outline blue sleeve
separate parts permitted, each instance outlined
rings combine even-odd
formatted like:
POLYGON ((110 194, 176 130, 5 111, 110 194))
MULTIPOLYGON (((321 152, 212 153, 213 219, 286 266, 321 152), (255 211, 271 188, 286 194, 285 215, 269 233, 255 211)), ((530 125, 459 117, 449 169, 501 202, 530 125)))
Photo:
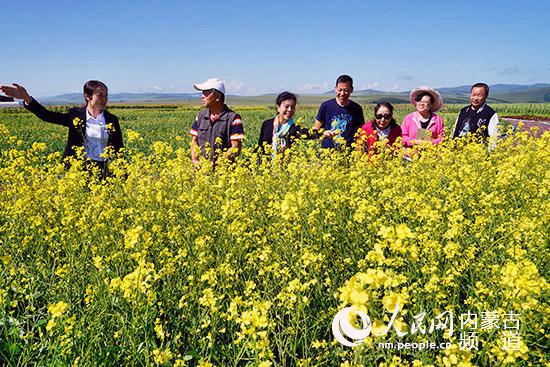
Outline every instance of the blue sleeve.
POLYGON ((326 120, 326 104, 324 103, 322 103, 319 108, 318 112, 316 116, 316 120, 321 121, 323 125, 322 128, 324 128, 326 123, 325 118, 326 120))

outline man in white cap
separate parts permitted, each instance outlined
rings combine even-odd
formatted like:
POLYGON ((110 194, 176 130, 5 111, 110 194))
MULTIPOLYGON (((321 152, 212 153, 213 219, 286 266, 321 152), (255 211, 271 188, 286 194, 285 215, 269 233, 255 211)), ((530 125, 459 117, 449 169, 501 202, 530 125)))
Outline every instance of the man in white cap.
POLYGON ((471 105, 462 108, 457 117, 453 134, 453 138, 463 137, 469 134, 475 134, 482 137, 485 142, 489 138, 490 147, 494 148, 497 138, 499 121, 497 113, 491 107, 487 105, 486 101, 489 94, 489 86, 484 83, 476 83, 471 87, 470 96, 471 105))
POLYGON ((202 83, 194 84, 194 88, 202 92, 201 100, 206 109, 200 111, 193 124, 189 133, 192 137, 191 144, 191 157, 193 163, 198 164, 200 155, 215 162, 219 156, 220 151, 226 151, 225 156, 232 161, 240 151, 242 141, 244 134, 241 117, 233 111, 224 103, 225 99, 225 88, 224 84, 220 79, 212 78, 202 83), (200 153, 196 150, 198 146, 200 153))

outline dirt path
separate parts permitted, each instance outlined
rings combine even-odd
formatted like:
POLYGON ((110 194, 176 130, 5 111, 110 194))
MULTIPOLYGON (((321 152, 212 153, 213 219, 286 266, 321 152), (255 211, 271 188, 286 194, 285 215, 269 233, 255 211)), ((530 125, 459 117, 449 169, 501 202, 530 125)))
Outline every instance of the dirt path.
POLYGON ((515 127, 517 127, 518 123, 521 122, 523 123, 522 130, 530 130, 531 128, 538 127, 538 131, 537 136, 541 136, 545 132, 550 130, 550 121, 537 118, 538 119, 531 119, 526 116, 506 116, 501 119, 509 122, 515 127))

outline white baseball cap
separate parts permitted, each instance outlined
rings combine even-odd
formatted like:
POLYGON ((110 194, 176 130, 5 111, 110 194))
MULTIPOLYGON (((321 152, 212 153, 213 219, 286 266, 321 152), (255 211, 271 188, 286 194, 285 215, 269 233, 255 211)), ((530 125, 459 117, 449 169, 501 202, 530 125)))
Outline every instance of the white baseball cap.
POLYGON ((202 83, 196 84, 193 85, 196 90, 202 91, 206 90, 215 89, 223 94, 225 94, 225 86, 223 82, 219 79, 215 78, 211 78, 202 83))

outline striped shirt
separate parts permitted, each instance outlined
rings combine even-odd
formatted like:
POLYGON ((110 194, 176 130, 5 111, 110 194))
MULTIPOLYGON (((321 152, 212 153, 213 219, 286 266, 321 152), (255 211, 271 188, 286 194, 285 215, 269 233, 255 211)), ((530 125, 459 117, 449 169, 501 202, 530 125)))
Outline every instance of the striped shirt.
POLYGON ((231 148, 231 141, 241 141, 244 137, 244 131, 241 116, 224 105, 224 108, 220 114, 216 116, 212 115, 208 109, 200 111, 192 125, 189 134, 196 137, 203 156, 214 159, 216 150, 231 148), (211 154, 208 153, 208 148, 211 148, 211 154))

